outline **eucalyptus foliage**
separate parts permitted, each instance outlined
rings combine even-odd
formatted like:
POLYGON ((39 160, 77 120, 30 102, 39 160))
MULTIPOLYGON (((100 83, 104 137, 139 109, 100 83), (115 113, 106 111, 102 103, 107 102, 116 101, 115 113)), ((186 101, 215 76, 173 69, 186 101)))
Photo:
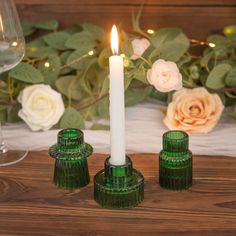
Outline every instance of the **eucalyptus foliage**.
MULTIPOLYGON (((0 120, 12 122, 20 120, 16 113, 20 107, 17 102, 17 98, 21 90, 32 84, 43 83, 48 84, 63 95, 66 110, 58 125, 62 128, 71 127, 83 128, 86 120, 92 122, 91 129, 105 129, 109 127, 96 123, 97 117, 108 118, 109 110, 108 92, 109 88, 108 69, 108 59, 111 54, 107 33, 97 25, 89 24, 78 24, 63 30, 58 30, 59 24, 55 19, 34 24, 26 22, 22 23, 24 32, 27 39, 26 54, 22 62, 12 70, 0 76, 0 120)), ((160 100, 167 103, 171 100, 171 94, 164 94, 157 91, 147 82, 146 75, 147 71, 158 58, 176 62, 182 74, 184 86, 190 88, 204 86, 211 92, 218 93, 225 105, 234 107, 236 100, 236 26, 229 26, 224 29, 223 34, 215 34, 208 37, 202 56, 191 55, 191 41, 180 28, 164 28, 156 30, 152 35, 145 33, 139 26, 139 14, 133 17, 133 26, 134 30, 132 34, 121 31, 121 38, 120 53, 124 54, 125 74, 125 92, 126 106, 133 106, 149 98, 160 100), (151 45, 139 59, 135 60, 130 59, 133 53, 131 41, 139 37, 145 37, 150 41, 151 45)), ((236 110, 232 115, 236 119, 236 110)))

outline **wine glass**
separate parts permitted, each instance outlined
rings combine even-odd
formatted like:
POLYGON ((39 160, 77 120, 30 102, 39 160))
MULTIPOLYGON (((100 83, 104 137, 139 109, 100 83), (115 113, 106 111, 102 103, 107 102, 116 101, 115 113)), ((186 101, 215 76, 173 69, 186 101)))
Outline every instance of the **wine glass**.
MULTIPOLYGON (((0 74, 9 70, 16 66, 22 59, 24 55, 25 51, 25 43, 23 34, 21 26, 14 1, 12 0, 0 0, 0 74)), ((1 122, 0 124, 0 166, 4 166, 16 163, 23 159, 27 155, 28 151, 14 150, 8 150, 4 142, 2 133, 1 122)))

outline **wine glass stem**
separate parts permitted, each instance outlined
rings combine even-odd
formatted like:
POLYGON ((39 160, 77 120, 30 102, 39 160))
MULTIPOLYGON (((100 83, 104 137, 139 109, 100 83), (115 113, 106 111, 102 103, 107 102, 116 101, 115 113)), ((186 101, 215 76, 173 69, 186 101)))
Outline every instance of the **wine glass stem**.
POLYGON ((1 121, 0 122, 0 155, 7 152, 7 148, 5 146, 2 132, 1 121))

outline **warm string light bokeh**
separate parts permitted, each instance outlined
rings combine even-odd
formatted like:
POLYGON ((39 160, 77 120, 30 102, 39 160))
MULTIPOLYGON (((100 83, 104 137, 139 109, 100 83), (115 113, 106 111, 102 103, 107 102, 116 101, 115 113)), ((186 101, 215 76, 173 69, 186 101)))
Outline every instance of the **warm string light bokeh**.
MULTIPOLYGON (((214 48, 216 45, 215 44, 211 42, 209 43, 207 42, 194 39, 190 39, 191 46, 200 46, 198 45, 203 46, 208 46, 212 48, 214 48)), ((149 35, 152 35, 156 32, 152 29, 149 29, 146 31, 149 35)))
MULTIPOLYGON (((118 50, 119 46, 119 43, 117 27, 114 25, 113 25, 111 33, 111 47, 112 53, 116 55, 120 52, 118 50)), ((211 43, 205 42, 207 41, 202 41, 194 39, 190 39, 191 46, 208 46, 212 48, 216 47, 215 43, 209 42, 211 43)), ((94 54, 94 51, 92 50, 82 56, 74 60, 69 64, 66 64, 60 67, 59 69, 63 69, 77 62, 86 57, 95 55, 94 54)), ((152 29, 147 29, 146 32, 150 35, 152 35, 156 32, 152 29)), ((44 65, 46 68, 50 68, 51 67, 50 62, 46 61, 44 64, 44 65)), ((37 48, 33 47, 35 48, 27 48, 27 50, 33 51, 37 51, 37 48)), ((121 54, 120 57, 121 55, 124 59, 126 57, 125 54, 121 54)))

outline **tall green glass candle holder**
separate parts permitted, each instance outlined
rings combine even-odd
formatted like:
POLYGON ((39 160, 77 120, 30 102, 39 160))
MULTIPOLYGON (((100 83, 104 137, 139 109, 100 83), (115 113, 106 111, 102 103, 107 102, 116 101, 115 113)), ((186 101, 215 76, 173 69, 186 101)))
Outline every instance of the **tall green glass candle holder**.
POLYGON ((92 153, 93 149, 90 145, 84 142, 84 136, 82 131, 77 129, 64 129, 59 132, 57 138, 58 139, 57 144, 53 145, 49 150, 49 155, 55 159, 54 177, 53 180, 56 186, 64 188, 69 189, 81 188, 85 186, 90 182, 88 166, 87 159, 92 153))
POLYGON ((187 133, 180 131, 168 131, 163 136, 163 149, 160 153, 159 160, 159 181, 160 185, 164 188, 175 190, 179 190, 188 189, 192 184, 192 153, 189 149, 189 138, 187 133))
POLYGON ((94 197, 95 201, 103 207, 107 208, 118 209, 129 208, 134 207, 141 203, 144 198, 144 178, 142 174, 133 167, 131 159, 127 155, 126 159, 126 163, 124 165, 118 166, 113 165, 109 163, 109 158, 106 159, 105 164, 105 168, 97 173, 94 178, 94 197))

